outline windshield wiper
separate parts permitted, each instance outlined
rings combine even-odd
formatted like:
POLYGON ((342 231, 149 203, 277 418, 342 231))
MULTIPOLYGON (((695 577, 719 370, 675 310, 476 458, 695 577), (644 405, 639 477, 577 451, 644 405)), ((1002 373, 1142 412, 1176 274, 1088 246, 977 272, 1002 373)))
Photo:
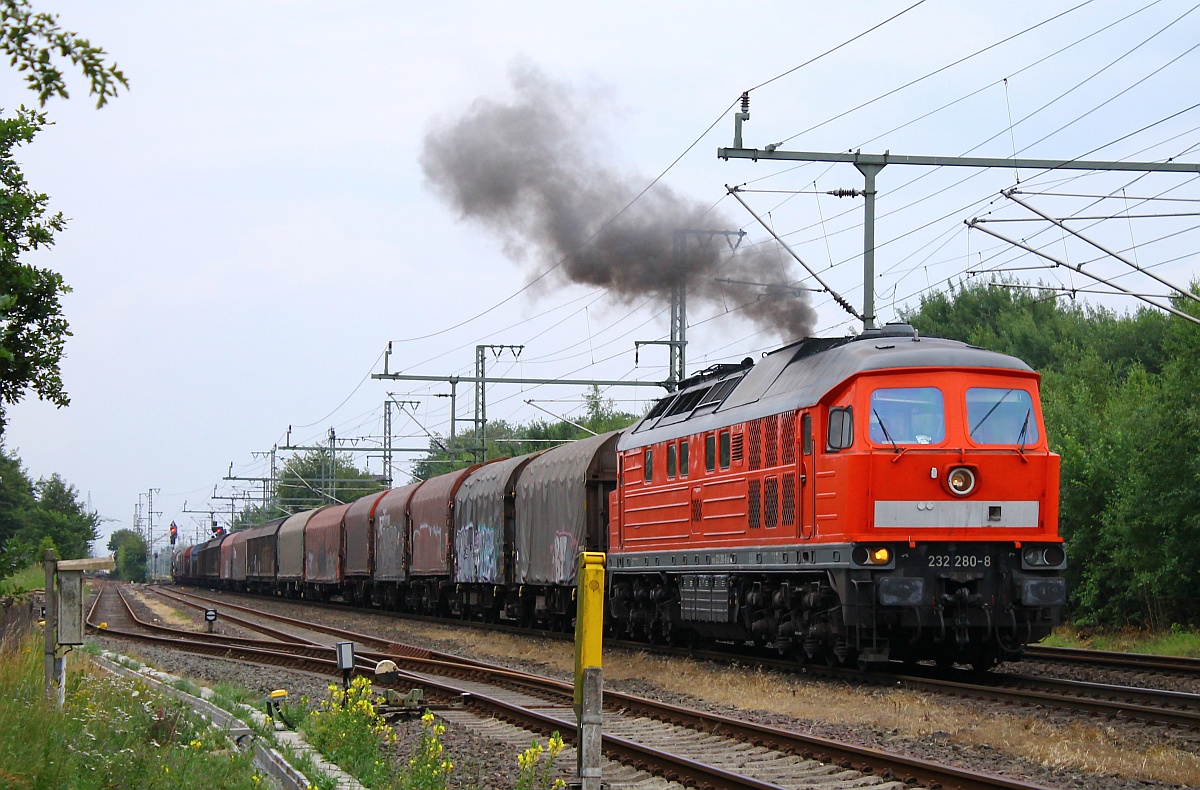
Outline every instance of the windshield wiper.
POLYGON ((876 409, 872 409, 872 412, 878 421, 885 437, 892 445, 898 455, 901 451, 895 440, 893 439, 884 422, 876 409))
POLYGON ((1018 390, 1011 389, 1004 392, 1005 393, 971 429, 970 432, 973 439, 975 433, 980 427, 996 410, 1008 397, 1011 394, 1018 390))
POLYGON ((1017 438, 1018 450, 1019 453, 1023 454, 1025 443, 1028 433, 1029 424, 1031 416, 1031 409, 1028 409, 1020 432, 1017 438))

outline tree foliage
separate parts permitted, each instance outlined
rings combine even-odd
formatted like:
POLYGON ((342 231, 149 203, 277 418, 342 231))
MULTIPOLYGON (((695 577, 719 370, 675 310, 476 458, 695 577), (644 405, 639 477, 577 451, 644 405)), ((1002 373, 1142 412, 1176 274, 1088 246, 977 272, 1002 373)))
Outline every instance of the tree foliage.
MULTIPOLYGON (((1102 309, 1061 302, 1037 288, 1015 289, 981 284, 927 297, 907 319, 924 334, 954 338, 1020 357, 1042 373, 1042 399, 1050 445, 1062 458, 1060 527, 1069 551, 1069 577, 1074 619, 1081 624, 1162 628, 1173 624, 1200 625, 1200 604, 1195 594, 1200 575, 1200 412, 1195 395, 1200 389, 1200 325, 1146 308, 1123 316, 1102 309)), ((1196 304, 1178 300, 1175 308, 1199 315, 1196 304)))
POLYGON ((40 560, 44 547, 55 548, 61 560, 87 557, 91 542, 97 539, 100 518, 80 501, 78 491, 56 474, 33 483, 16 456, 0 451, 0 548, 0 578, 15 570, 40 560))
POLYGON ((301 455, 294 456, 286 462, 279 481, 277 506, 282 510, 274 515, 264 514, 264 521, 277 516, 331 504, 346 503, 367 495, 384 491, 385 485, 382 480, 357 467, 343 455, 321 450, 314 450, 301 455))
POLYGON ((67 59, 89 79, 91 95, 96 96, 98 108, 104 106, 109 98, 117 96, 118 86, 128 88, 128 83, 123 73, 114 62, 110 67, 105 61, 106 52, 75 33, 61 28, 56 15, 43 12, 35 14, 28 0, 0 0, 0 50, 9 56, 9 65, 24 73, 27 86, 37 94, 42 107, 51 96, 69 97, 62 70, 54 63, 56 58, 67 59))
POLYGON ((47 215, 48 196, 29 187, 14 158, 14 147, 30 141, 45 122, 44 114, 21 109, 14 118, 0 118, 0 430, 4 420, 4 407, 19 402, 30 387, 42 399, 61 407, 68 405, 69 399, 63 387, 59 366, 66 338, 71 335, 62 312, 60 296, 70 291, 60 275, 50 270, 22 262, 21 255, 53 244, 54 234, 65 226, 62 214, 47 215))
MULTIPOLYGON (((584 416, 574 422, 537 420, 524 425, 513 425, 501 419, 487 423, 487 458, 493 459, 523 455, 544 450, 559 444, 626 427, 637 420, 638 416, 617 410, 614 401, 603 397, 598 388, 594 387, 585 395, 584 416)), ((421 480, 467 467, 474 463, 471 447, 475 445, 474 436, 458 436, 453 444, 439 437, 431 439, 429 452, 426 457, 414 465, 413 477, 421 480)))
MULTIPOLYGON (((3 427, 5 407, 19 402, 30 388, 38 397, 61 407, 69 404, 58 367, 70 329, 61 309, 60 296, 70 291, 58 273, 21 261, 23 255, 54 244, 54 237, 66 224, 61 213, 48 214, 49 196, 30 187, 15 159, 15 149, 30 142, 48 122, 44 113, 20 107, 12 117, 0 117, 0 431, 3 427)), ((100 108, 128 82, 115 64, 107 65, 104 51, 72 31, 61 29, 54 14, 34 13, 28 0, 0 0, 0 50, 9 56, 9 64, 25 74, 27 85, 36 92, 42 107, 51 96, 68 97, 63 71, 55 64, 64 58, 82 71, 100 108)))
POLYGON ((108 550, 115 556, 116 567, 115 578, 138 582, 145 582, 147 572, 147 554, 148 548, 145 540, 138 532, 128 529, 118 529, 113 532, 107 545, 108 550))

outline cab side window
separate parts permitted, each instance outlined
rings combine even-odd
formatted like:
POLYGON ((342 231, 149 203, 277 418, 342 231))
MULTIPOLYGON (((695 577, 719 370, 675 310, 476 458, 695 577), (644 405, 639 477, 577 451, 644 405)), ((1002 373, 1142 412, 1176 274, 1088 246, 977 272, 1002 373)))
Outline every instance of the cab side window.
POLYGON ((649 484, 653 479, 653 453, 652 449, 648 448, 644 452, 644 481, 649 484))
POLYGON ((827 451, 837 451, 848 448, 853 444, 853 416, 851 407, 830 409, 827 440, 827 451))

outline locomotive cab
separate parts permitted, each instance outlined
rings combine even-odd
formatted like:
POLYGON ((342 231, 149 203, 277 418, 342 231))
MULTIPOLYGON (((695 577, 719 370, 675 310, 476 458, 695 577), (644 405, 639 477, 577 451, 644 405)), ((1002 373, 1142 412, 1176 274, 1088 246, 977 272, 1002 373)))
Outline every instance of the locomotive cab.
POLYGON ((828 536, 840 535, 851 545, 851 567, 834 575, 843 593, 843 619, 853 632, 859 660, 932 657, 943 665, 961 661, 982 668, 1019 655, 1024 645, 1043 637, 1059 622, 1065 602, 1065 554, 1057 534, 1059 461, 1046 442, 1038 401, 1037 376, 1030 371, 935 368, 865 373, 835 396, 830 414, 843 414, 829 423, 824 463, 830 474, 819 479, 817 496, 845 491, 844 506, 817 516, 821 530, 828 536), (919 644, 928 632, 930 644, 919 644))

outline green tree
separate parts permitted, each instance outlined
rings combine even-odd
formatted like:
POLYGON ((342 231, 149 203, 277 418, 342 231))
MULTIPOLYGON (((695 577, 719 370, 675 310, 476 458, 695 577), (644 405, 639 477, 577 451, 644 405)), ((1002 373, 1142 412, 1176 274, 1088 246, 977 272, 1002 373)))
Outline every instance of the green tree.
POLYGON ((326 451, 314 450, 301 455, 294 456, 286 462, 278 484, 278 506, 288 513, 341 502, 345 503, 385 489, 383 480, 360 469, 343 457, 326 451))
POLYGON ((91 542, 96 539, 99 517, 79 501, 77 490, 58 475, 32 483, 18 458, 0 450, 0 547, 4 548, 0 556, 0 570, 10 572, 40 560, 42 545, 47 542, 58 550, 60 559, 87 557, 91 542))
POLYGON ((33 485, 19 459, 5 450, 0 449, 0 546, 6 545, 8 541, 28 524, 29 513, 33 508, 35 502, 33 485))
POLYGON ((103 106, 118 93, 118 86, 128 88, 127 79, 114 62, 110 67, 104 60, 105 52, 74 32, 61 29, 56 15, 43 12, 35 13, 29 0, 0 0, 0 48, 10 59, 10 65, 24 73, 29 88, 37 93, 39 103, 42 107, 51 96, 69 97, 62 72, 56 64, 58 58, 66 59, 79 68, 90 81, 89 93, 97 98, 97 108, 103 106))
MULTIPOLYGON (((71 334, 61 309, 60 296, 69 291, 60 274, 22 261, 21 256, 40 248, 52 246, 55 234, 66 226, 62 213, 48 214, 48 196, 29 187, 14 157, 15 148, 30 142, 47 123, 46 114, 20 107, 12 117, 0 118, 0 432, 4 425, 5 407, 19 402, 30 388, 42 399, 61 407, 69 404, 59 366, 66 339, 71 334)), ((9 64, 25 74, 27 85, 37 93, 41 107, 51 96, 69 97, 59 60, 67 60, 88 78, 99 108, 122 87, 127 87, 127 79, 116 66, 105 63, 105 52, 74 32, 61 29, 54 14, 34 13, 28 0, 0 0, 0 50, 9 56, 9 64)))
POLYGON ((229 531, 237 531, 254 527, 276 518, 286 515, 277 505, 248 505, 238 512, 229 531))
MULTIPOLYGON (((1194 594, 1200 575, 1200 417, 1194 394, 1200 390, 1200 326, 1147 308, 1126 315, 1052 298, 1046 291, 975 284, 926 298, 907 318, 925 334, 955 338, 1020 357, 1040 371, 1043 408, 1051 448, 1061 455, 1060 530, 1067 543, 1071 565, 1068 572, 1074 619, 1081 624, 1161 628, 1174 624, 1200 624, 1200 604, 1194 594)), ((1174 307, 1200 315, 1195 304, 1179 299, 1174 307)))
POLYGON ((96 512, 87 510, 86 504, 80 501, 77 489, 55 473, 50 478, 39 480, 35 487, 36 504, 32 513, 30 527, 36 540, 47 535, 54 540, 62 559, 82 558, 88 555, 91 542, 97 539, 100 519, 96 512))
MULTIPOLYGON (((638 416, 618 410, 613 400, 604 398, 597 387, 593 387, 584 397, 584 414, 580 419, 569 422, 563 420, 552 422, 538 420, 522 425, 514 425, 502 420, 487 423, 487 457, 491 460, 534 453, 570 441, 627 427, 638 420, 638 416)), ((467 467, 474 463, 470 448, 475 444, 472 436, 461 436, 452 449, 442 438, 431 438, 428 454, 414 465, 413 476, 418 479, 425 479, 467 467)))
POLYGON ((118 529, 113 532, 107 545, 108 549, 116 558, 116 578, 137 582, 144 582, 146 578, 147 566, 147 544, 143 537, 135 531, 128 529, 118 529))
POLYGON ((45 114, 21 109, 14 118, 0 119, 0 242, 0 421, 0 430, 3 426, 5 406, 19 402, 30 387, 43 399, 61 407, 70 404, 62 383, 59 364, 66 338, 70 335, 67 322, 62 314, 60 295, 69 292, 60 275, 47 269, 24 263, 19 259, 23 254, 53 244, 54 233, 61 230, 65 224, 61 214, 46 216, 48 197, 30 189, 14 158, 14 147, 29 142, 45 123, 45 114))

